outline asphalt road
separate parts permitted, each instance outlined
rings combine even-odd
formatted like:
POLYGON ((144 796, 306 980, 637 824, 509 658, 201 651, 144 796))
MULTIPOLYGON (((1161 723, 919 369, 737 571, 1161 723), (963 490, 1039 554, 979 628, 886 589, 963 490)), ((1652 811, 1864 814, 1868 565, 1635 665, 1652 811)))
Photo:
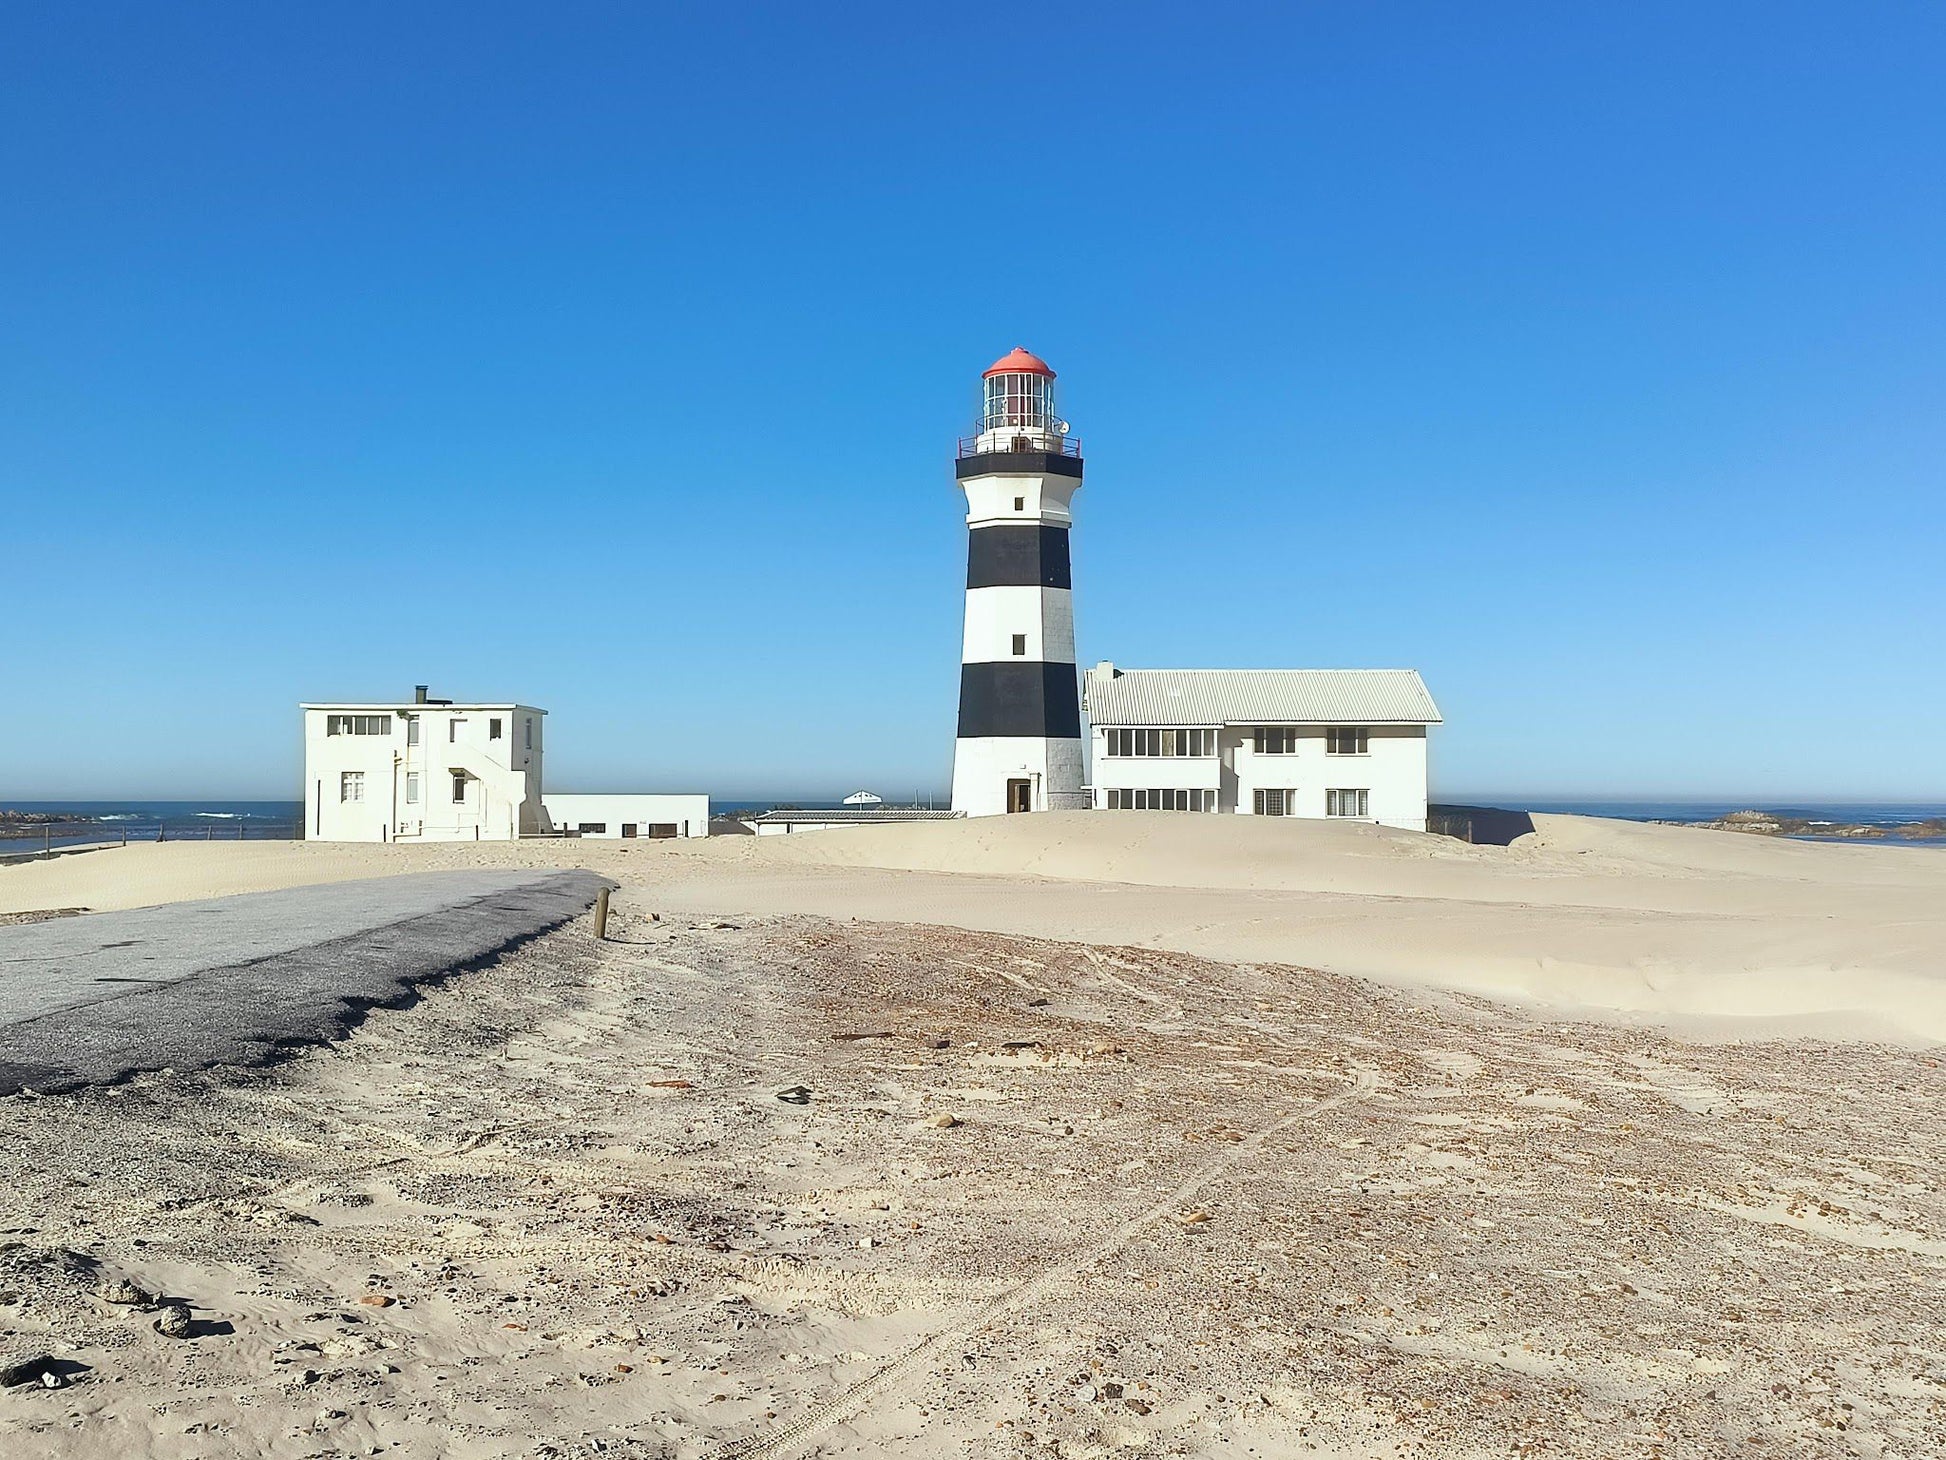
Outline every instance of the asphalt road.
POLYGON ((402 1002, 417 983, 467 966, 578 916, 610 882, 590 872, 466 871, 386 877, 0 927, 0 1096, 26 1089, 53 1092, 118 1080, 140 1071, 261 1063, 288 1046, 337 1038, 371 1006, 402 1002))

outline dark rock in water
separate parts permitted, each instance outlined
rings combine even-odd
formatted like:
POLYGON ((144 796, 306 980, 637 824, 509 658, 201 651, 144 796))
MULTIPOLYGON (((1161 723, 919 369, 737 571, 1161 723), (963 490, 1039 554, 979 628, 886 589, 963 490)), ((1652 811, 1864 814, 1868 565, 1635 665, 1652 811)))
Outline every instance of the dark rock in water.
POLYGON ((777 1098, 781 1101, 795 1105, 806 1105, 810 1102, 813 1092, 807 1087, 798 1085, 777 1092, 777 1098))
POLYGON ((24 1359, 0 1361, 0 1387, 13 1387, 30 1383, 45 1383, 46 1376, 53 1376, 56 1382, 52 1387, 59 1387, 60 1380, 56 1361, 49 1355, 36 1355, 24 1359))
POLYGON ((193 1330, 193 1322, 189 1309, 181 1304, 167 1304, 162 1307, 153 1325, 157 1333, 165 1337, 181 1339, 189 1337, 193 1330))

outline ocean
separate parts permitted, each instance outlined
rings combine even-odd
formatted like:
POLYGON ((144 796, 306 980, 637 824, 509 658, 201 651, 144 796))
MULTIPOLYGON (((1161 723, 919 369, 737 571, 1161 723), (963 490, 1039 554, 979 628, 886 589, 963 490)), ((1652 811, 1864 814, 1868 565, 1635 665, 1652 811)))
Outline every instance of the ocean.
POLYGON ((1787 818, 1843 824, 1890 826, 1946 817, 1946 802, 1789 802, 1759 798, 1705 800, 1565 799, 1510 796, 1494 797, 1441 797, 1434 798, 1441 804, 1459 804, 1640 821, 1710 821, 1739 811, 1758 810, 1787 818))
MULTIPOLYGON (((286 840, 298 836, 305 808, 298 800, 236 801, 191 799, 126 801, 0 801, 0 809, 62 816, 65 822, 54 828, 22 827, 23 836, 0 838, 0 853, 28 850, 33 845, 71 846, 111 839, 145 840, 286 840)), ((1509 796, 1442 797, 1439 804, 1459 804, 1595 816, 1637 821, 1705 821, 1741 810, 1761 810, 1806 821, 1886 826, 1946 817, 1946 802, 1769 802, 1761 799, 1675 800, 1574 799, 1509 796)), ((723 815, 787 804, 808 809, 836 808, 840 801, 816 797, 780 797, 769 800, 713 801, 712 814, 723 815)), ((1894 839, 1870 844, 1946 847, 1946 839, 1907 842, 1894 839)))
POLYGON ((129 840, 294 840, 301 828, 303 809, 301 801, 226 801, 210 800, 78 801, 0 801, 0 809, 64 817, 60 826, 25 825, 15 829, 21 834, 0 838, 0 855, 42 847, 74 846, 121 838, 129 840))

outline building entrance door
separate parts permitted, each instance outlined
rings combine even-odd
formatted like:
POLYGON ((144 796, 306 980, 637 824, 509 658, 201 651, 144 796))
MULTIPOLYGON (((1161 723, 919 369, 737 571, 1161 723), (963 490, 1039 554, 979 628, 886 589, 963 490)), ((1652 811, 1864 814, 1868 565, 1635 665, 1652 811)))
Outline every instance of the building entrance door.
POLYGON ((1007 812, 1012 813, 1030 812, 1032 808, 1031 799, 1031 779, 1009 779, 1007 783, 1007 812))

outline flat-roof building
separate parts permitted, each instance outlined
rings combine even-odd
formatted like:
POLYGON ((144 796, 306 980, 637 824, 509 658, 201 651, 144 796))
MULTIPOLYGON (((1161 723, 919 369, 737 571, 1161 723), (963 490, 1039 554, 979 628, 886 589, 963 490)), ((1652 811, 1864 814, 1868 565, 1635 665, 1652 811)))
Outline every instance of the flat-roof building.
POLYGON ((780 835, 846 827, 950 820, 962 818, 965 813, 946 809, 855 805, 837 808, 771 810, 752 819, 749 823, 758 836, 780 835))
POLYGON ((547 831, 542 801, 543 710, 514 702, 455 702, 430 699, 422 686, 411 702, 304 703, 306 837, 318 841, 510 840, 547 831))
POLYGON ((1098 809, 1150 809, 1363 820, 1422 832, 1426 826, 1428 791, 1427 730, 1442 719, 1418 672, 1407 670, 1125 670, 1105 661, 1087 672, 1082 699, 1092 728, 1093 804, 1098 809))
POLYGON ((542 803, 555 832, 568 836, 609 839, 660 839, 708 836, 710 819, 709 796, 698 793, 561 793, 546 791, 542 803))
POLYGON ((503 840, 552 835, 652 839, 708 835, 710 816, 705 794, 543 792, 544 710, 514 702, 461 702, 433 699, 422 684, 410 702, 304 703, 304 835, 316 841, 414 841, 503 840))

